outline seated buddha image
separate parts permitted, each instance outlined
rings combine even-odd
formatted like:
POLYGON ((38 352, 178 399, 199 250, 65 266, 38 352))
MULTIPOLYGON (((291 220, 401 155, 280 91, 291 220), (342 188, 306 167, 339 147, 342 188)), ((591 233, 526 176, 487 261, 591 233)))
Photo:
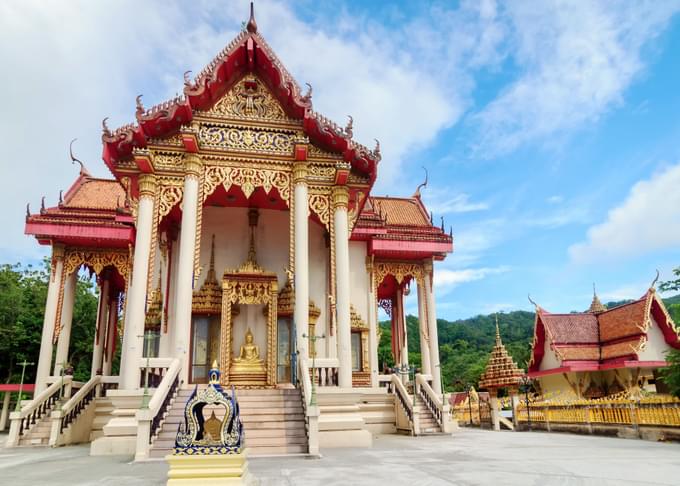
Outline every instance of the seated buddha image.
POLYGON ((249 328, 248 329, 245 336, 245 342, 240 347, 240 351, 239 356, 232 359, 232 369, 236 371, 249 372, 260 372, 264 370, 264 360, 260 358, 259 352, 259 348, 253 341, 253 335, 249 328))

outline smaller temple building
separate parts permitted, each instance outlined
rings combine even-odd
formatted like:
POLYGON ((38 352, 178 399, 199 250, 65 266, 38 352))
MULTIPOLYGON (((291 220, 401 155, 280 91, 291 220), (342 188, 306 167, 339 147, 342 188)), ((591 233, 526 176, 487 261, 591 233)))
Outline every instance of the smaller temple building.
POLYGON ((665 354, 671 348, 680 349, 680 331, 676 326, 652 285, 643 296, 632 302, 610 309, 603 305, 595 293, 590 307, 586 312, 563 314, 551 313, 536 304, 536 312, 533 342, 528 376, 535 379, 534 385, 541 395, 568 398, 599 398, 625 392, 632 396, 638 396, 642 392, 663 392, 663 383, 657 382, 658 370, 667 365, 665 354))

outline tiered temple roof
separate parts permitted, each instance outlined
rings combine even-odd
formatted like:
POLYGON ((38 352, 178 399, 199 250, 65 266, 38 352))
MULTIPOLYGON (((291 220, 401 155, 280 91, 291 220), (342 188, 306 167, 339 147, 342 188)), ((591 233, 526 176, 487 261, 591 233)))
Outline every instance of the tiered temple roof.
POLYGON ((595 295, 588 311, 582 313, 560 314, 553 314, 537 306, 532 354, 529 371, 531 376, 535 376, 572 371, 587 371, 644 366, 654 367, 666 365, 664 361, 656 362, 639 361, 639 354, 644 350, 649 338, 648 333, 653 318, 661 331, 666 345, 680 350, 680 331, 670 317, 662 301, 652 286, 640 299, 611 309, 606 309, 595 295), (541 370, 540 366, 544 357, 546 340, 560 362, 560 367, 541 370))
POLYGON ((491 389, 511 387, 518 387, 520 378, 525 374, 514 361, 503 344, 501 338, 497 318, 496 321, 496 341, 487 365, 480 378, 479 385, 480 389, 491 389))

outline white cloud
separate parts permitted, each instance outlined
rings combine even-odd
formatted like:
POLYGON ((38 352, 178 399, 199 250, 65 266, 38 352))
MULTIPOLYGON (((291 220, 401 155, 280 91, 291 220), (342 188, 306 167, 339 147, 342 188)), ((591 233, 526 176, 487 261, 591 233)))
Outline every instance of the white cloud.
POLYGON ((474 148, 482 155, 490 156, 511 151, 524 144, 535 141, 545 141, 552 137, 560 137, 586 123, 595 121, 610 108, 623 103, 623 94, 643 68, 642 50, 646 43, 658 35, 670 18, 680 7, 678 1, 662 2, 606 2, 584 1, 576 3, 555 0, 540 2, 512 2, 507 5, 507 20, 512 26, 512 34, 506 39, 521 73, 518 78, 503 90, 499 96, 472 117, 472 122, 478 134, 474 148))
POLYGON ((677 247, 680 242, 680 192, 680 163, 655 173, 650 179, 637 182, 632 188, 626 199, 618 206, 609 211, 606 221, 588 228, 586 241, 570 246, 569 251, 572 260, 578 263, 585 263, 639 255, 666 248, 677 247))
POLYGON ((549 197, 545 200, 550 204, 559 204, 563 202, 564 201, 564 197, 560 195, 554 195, 549 197))
POLYGON ((470 196, 465 193, 459 193, 451 196, 451 191, 438 189, 434 189, 426 192, 423 196, 426 201, 426 206, 435 214, 441 215, 482 211, 489 209, 489 203, 485 202, 474 202, 470 200, 470 196))
POLYGON ((505 266, 500 266, 491 268, 487 267, 479 268, 471 268, 458 270, 454 270, 442 268, 438 268, 434 273, 434 284, 437 289, 445 292, 460 284, 485 279, 487 276, 500 274, 509 271, 509 267, 505 266))

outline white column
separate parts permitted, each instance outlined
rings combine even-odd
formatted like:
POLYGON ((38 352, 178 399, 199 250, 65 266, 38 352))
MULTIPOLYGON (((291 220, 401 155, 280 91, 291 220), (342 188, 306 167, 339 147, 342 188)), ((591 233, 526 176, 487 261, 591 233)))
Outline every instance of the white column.
POLYGON ((308 333, 309 321, 309 251, 308 218, 309 213, 308 202, 308 191, 306 179, 307 169, 305 162, 296 162, 293 169, 294 192, 294 247, 295 261, 294 284, 294 321, 295 325, 298 359, 308 359, 308 348, 307 339, 301 336, 308 333))
POLYGON ((184 159, 185 169, 184 189, 182 205, 181 236, 179 248, 175 301, 176 307, 173 338, 175 343, 171 352, 172 357, 179 358, 181 363, 181 379, 188 383, 189 369, 189 346, 190 342, 194 270, 194 260, 197 220, 199 184, 199 180, 202 169, 202 162, 199 156, 195 154, 186 154, 184 159))
POLYGON ((348 224, 348 216, 347 212, 349 199, 349 193, 346 186, 335 186, 332 197, 333 201, 335 236, 335 253, 337 330, 337 344, 339 363, 338 383, 339 387, 352 388, 351 336, 350 305, 349 239, 348 224))
POLYGON ((78 277, 76 270, 66 277, 63 293, 61 316, 61 327, 57 344, 54 371, 54 376, 60 376, 63 363, 68 362, 69 356, 69 350, 75 294, 78 277))
POLYGON ((431 262, 427 262, 425 266, 425 292, 427 308, 426 313, 428 317, 430 344, 430 354, 431 372, 433 380, 432 385, 433 390, 437 393, 441 393, 441 373, 439 356, 438 335, 435 303, 434 292, 432 287, 433 271, 433 267, 431 262))
POLYGON ((40 352, 36 374, 36 379, 34 396, 36 396, 47 387, 46 382, 50 374, 53 349, 53 339, 59 294, 62 277, 64 258, 64 247, 55 245, 53 248, 53 266, 49 281, 42 332, 40 352))
POLYGON ((91 377, 95 377, 97 372, 101 370, 104 345, 106 338, 106 328, 108 320, 109 286, 109 280, 106 274, 102 276, 102 283, 100 291, 98 310, 98 321, 96 327, 93 346, 93 353, 91 369, 91 377))
POLYGON ((2 410, 0 413, 0 432, 4 431, 6 427, 8 419, 9 413, 9 408, 10 402, 11 392, 7 391, 4 393, 4 397, 3 401, 2 410))
POLYGON ((429 344, 428 339, 429 333, 427 332, 429 325, 426 311, 425 313, 426 306, 424 294, 425 294, 422 282, 417 282, 418 312, 419 318, 420 340, 421 362, 421 373, 427 375, 431 375, 431 365, 429 344))
POLYGON ((368 303, 367 308, 369 332, 369 362, 371 377, 371 387, 379 387, 378 379, 379 369, 378 356, 377 317, 377 301, 375 293, 373 261, 371 256, 366 256, 366 266, 368 281, 368 303))
MULTIPOLYGON (((401 354, 400 365, 405 367, 409 367, 408 352, 408 340, 404 304, 404 298, 403 289, 399 288, 398 287, 396 297, 397 321, 397 325, 401 327, 404 337, 400 354, 401 354)), ((405 381, 409 381, 409 375, 404 375, 405 381)))
POLYGON ((123 340, 121 352, 120 379, 120 388, 125 390, 138 389, 140 382, 140 372, 139 363, 143 353, 143 339, 146 301, 148 271, 154 210, 154 201, 157 184, 155 176, 148 174, 139 176, 139 192, 140 196, 137 215, 135 247, 131 282, 128 287, 123 340))
POLYGON ((114 349, 116 338, 118 318, 118 297, 113 297, 108 304, 108 322, 104 338, 106 341, 106 347, 107 353, 103 356, 102 375, 105 376, 111 376, 112 364, 114 357, 114 349))

